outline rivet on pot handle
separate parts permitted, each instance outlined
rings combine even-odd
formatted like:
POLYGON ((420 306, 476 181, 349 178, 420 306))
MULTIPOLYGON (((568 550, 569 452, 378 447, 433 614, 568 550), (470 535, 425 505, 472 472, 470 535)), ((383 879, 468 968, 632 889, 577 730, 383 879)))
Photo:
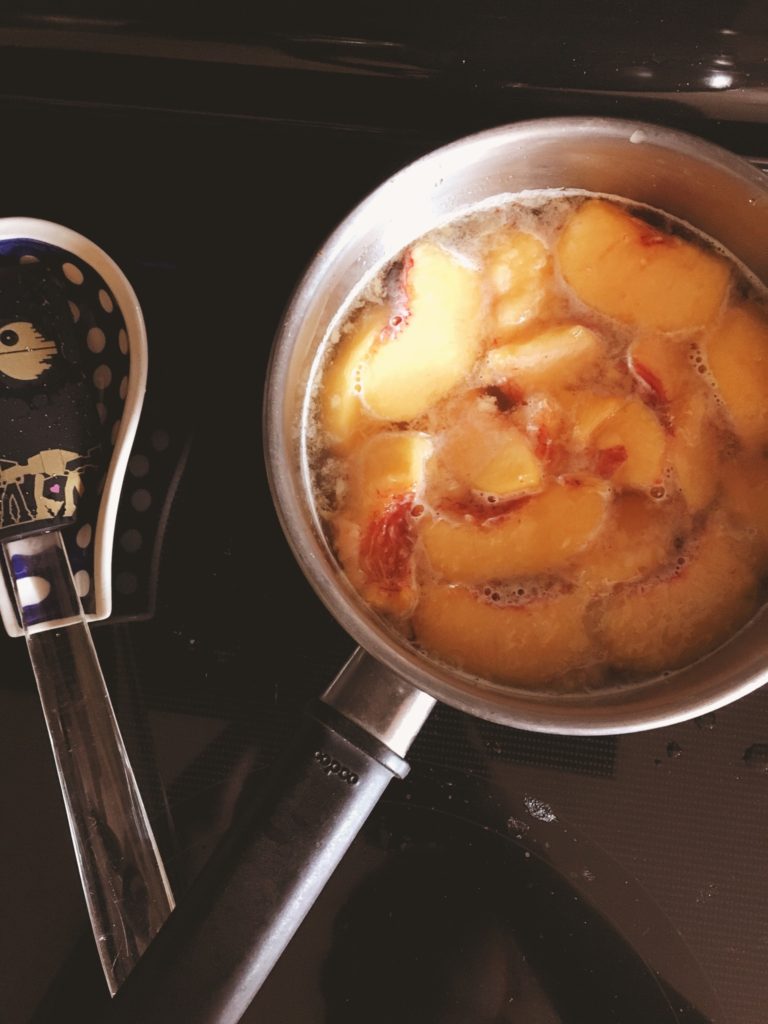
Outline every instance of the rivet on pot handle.
POLYGON ((409 768, 403 757, 435 701, 357 650, 321 700, 309 710, 303 729, 275 768, 267 793, 246 822, 231 833, 178 908, 174 911, 117 996, 102 1024, 164 1024, 173 1019, 189 1024, 237 1024, 392 779, 405 777, 409 768))

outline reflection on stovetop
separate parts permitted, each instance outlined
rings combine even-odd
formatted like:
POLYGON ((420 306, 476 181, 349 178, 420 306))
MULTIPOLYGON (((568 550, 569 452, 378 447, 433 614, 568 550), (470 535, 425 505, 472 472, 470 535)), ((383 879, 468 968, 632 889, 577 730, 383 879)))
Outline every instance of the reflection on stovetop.
POLYGON ((324 896, 246 1016, 247 1021, 276 1018, 279 1007, 290 1007, 285 1020, 339 1024, 364 1019, 374 1023, 395 1020, 424 1024, 593 1021, 616 1024, 723 1021, 708 981, 669 920, 650 896, 617 862, 533 791, 509 792, 490 758, 486 777, 417 764, 412 776, 383 802, 324 896), (298 972, 311 982, 301 993, 294 989, 298 972))
MULTIPOLYGON (((4 212, 42 216, 69 224, 107 248, 131 278, 144 308, 150 339, 149 391, 117 528, 115 620, 93 631, 128 744, 176 890, 181 896, 222 835, 256 793, 310 698, 320 692, 351 651, 351 642, 320 605, 289 555, 270 504, 261 455, 260 399, 270 342, 294 282, 328 231, 366 192, 407 161, 462 132, 514 118, 560 113, 609 113, 644 117, 697 130, 752 156, 765 151, 757 93, 725 93, 718 111, 702 114, 692 93, 654 97, 635 75, 635 95, 618 95, 630 67, 620 54, 613 71, 605 54, 581 92, 553 66, 536 68, 533 47, 525 52, 533 87, 517 81, 503 61, 501 30, 511 16, 497 4, 481 25, 500 32, 487 69, 479 62, 477 38, 464 40, 444 66, 435 65, 423 34, 410 37, 414 74, 383 68, 385 53, 335 34, 290 32, 275 9, 269 15, 271 50, 283 63, 213 61, 204 75, 190 56, 153 54, 137 65, 104 49, 88 54, 5 37, 6 76, 24 70, 24 94, 1 92, 0 114, 14 153, 35 157, 4 162, 4 212), (137 489, 151 495, 143 513, 130 500, 137 489)), ((768 776, 760 756, 768 694, 758 692, 706 720, 628 737, 572 738, 519 733, 438 707, 412 750, 410 778, 391 789, 254 1004, 246 1020, 306 1024, 359 1021, 617 1024, 765 1024, 768 876, 763 867, 768 805, 768 776)), ((6 826, 0 839, 0 1004, 5 1024, 94 1019, 107 998, 85 917, 70 844, 23 643, 0 637, 1 791, 6 826)), ((727 22, 708 4, 698 36, 755 23, 753 5, 743 3, 727 22)), ((683 74, 684 56, 661 43, 649 66, 665 88, 683 74)), ((747 32, 738 27, 741 67, 750 70, 747 32)), ((737 45, 722 33, 725 57, 737 45)))
POLYGON ((481 0, 471 5, 432 0, 395 0, 375 5, 339 0, 319 4, 298 0, 254 8, 234 2, 201 3, 180 13, 175 6, 116 2, 95 5, 87 0, 5 4, 0 19, 0 52, 7 81, 21 85, 6 87, 16 103, 41 100, 206 116, 338 127, 436 141, 510 120, 564 113, 642 118, 690 126, 739 148, 745 125, 764 123, 768 16, 761 0, 720 0, 672 5, 663 0, 624 0, 619 10, 611 0, 575 5, 563 0, 481 0))
MULTIPOLYGON (((535 1021, 544 1024, 592 1021, 620 1024, 703 1022, 713 1019, 666 983, 662 965, 645 963, 607 918, 577 891, 569 879, 585 850, 557 868, 514 836, 479 823, 466 811, 455 814, 416 803, 414 793, 414 802, 388 801, 364 835, 345 874, 362 873, 343 896, 337 893, 327 952, 320 960, 302 945, 302 936, 248 1015, 249 1020, 268 1019, 267 1009, 285 1004, 287 984, 301 962, 304 971, 317 972, 325 1010, 315 1018, 310 1000, 301 1013, 294 1007, 295 1020, 324 1020, 346 1024, 363 1019, 378 1024, 396 1020, 409 1024, 498 1024, 535 1021)), ((639 897, 635 910, 650 938, 661 916, 639 897)), ((592 879, 601 871, 601 858, 592 851, 592 879)), ((699 978, 700 995, 712 1005, 704 978, 699 978)), ((674 953, 690 960, 682 945, 674 953)))
MULTIPOLYGON (((412 775, 383 801, 244 1019, 244 1023, 270 1020, 296 1024, 345 1024, 363 1019, 374 1024, 400 1020, 405 1024, 581 1024, 586 1020, 600 1024, 722 1024, 724 1020, 707 976, 664 911, 628 871, 561 813, 557 802, 549 803, 526 787, 510 793, 509 782, 501 749, 494 745, 479 773, 432 765, 416 758, 412 775)), ((260 735, 252 726, 248 743, 245 729, 230 726, 204 747, 174 788, 176 869, 183 863, 190 878, 208 856, 213 841, 237 815, 237 803, 256 797, 263 774, 253 763, 260 735)), ((107 1002, 89 935, 85 936, 33 1017, 35 1024, 51 1024, 70 1008, 95 1019, 107 1002)), ((469 743, 488 749, 473 720, 461 715, 469 743)), ((175 884, 185 884, 177 869, 175 884)))
MULTIPOLYGON (((579 1022, 761 1022, 762 908, 768 904, 768 883, 760 869, 768 798, 763 760, 754 756, 755 722, 765 712, 766 694, 756 694, 705 719, 654 732, 599 741, 528 736, 509 729, 503 745, 488 725, 443 707, 428 724, 411 759, 414 767, 407 781, 391 789, 244 1020, 279 1020, 288 1024, 338 1024, 357 1019, 390 1021, 389 1010, 420 1024, 474 1021, 579 1022), (459 753, 451 765, 451 743, 459 753)), ((149 712, 163 777, 172 779, 173 834, 163 842, 180 893, 245 804, 257 796, 266 766, 296 721, 303 699, 282 676, 280 693, 256 683, 250 710, 236 720, 211 714, 171 715, 162 709, 149 712), (167 745, 174 740, 176 764, 167 745)), ((68 961, 32 1020, 52 1024, 67 1006, 96 1014, 106 998, 89 934, 84 931, 78 953, 68 961)), ((147 670, 156 648, 132 637, 139 673, 147 670)), ((153 772, 131 732, 135 764, 146 780, 153 772)))

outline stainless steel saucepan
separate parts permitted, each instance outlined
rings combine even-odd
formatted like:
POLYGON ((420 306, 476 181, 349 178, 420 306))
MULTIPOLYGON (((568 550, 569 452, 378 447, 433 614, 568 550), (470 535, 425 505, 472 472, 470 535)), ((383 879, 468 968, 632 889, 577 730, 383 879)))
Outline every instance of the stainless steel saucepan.
POLYGON ((759 278, 768 281, 768 181, 747 162, 694 137, 660 127, 617 120, 567 118, 520 123, 465 138, 419 160, 385 183, 353 211, 322 248, 296 291, 278 335, 266 389, 267 458, 275 504, 293 551, 318 595, 361 647, 310 714, 307 729, 278 771, 275 793, 220 855, 174 914, 116 1000, 114 1020, 151 1023, 177 1019, 189 1024, 233 1024, 238 1020, 391 779, 408 771, 403 758, 436 699, 495 722, 530 730, 588 735, 634 731, 665 725, 713 710, 763 684, 768 678, 768 635, 766 607, 729 643, 682 671, 623 687, 566 695, 490 686, 425 658, 370 611, 341 573, 324 537, 312 500, 305 442, 308 383, 322 347, 344 315, 352 295, 414 239, 475 204, 531 189, 572 188, 621 196, 665 210, 719 240, 759 278))

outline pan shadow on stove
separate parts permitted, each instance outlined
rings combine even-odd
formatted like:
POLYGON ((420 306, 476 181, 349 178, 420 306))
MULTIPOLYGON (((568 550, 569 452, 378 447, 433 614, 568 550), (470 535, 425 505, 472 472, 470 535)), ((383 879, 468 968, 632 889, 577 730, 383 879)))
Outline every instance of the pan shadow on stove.
POLYGON ((550 768, 571 773, 610 777, 614 774, 617 743, 617 736, 572 736, 539 733, 517 729, 470 717, 446 705, 439 704, 432 713, 427 727, 419 734, 409 754, 411 764, 424 763, 487 776, 492 762, 518 763, 550 768))
MULTIPOLYGON (((276 1021, 269 1011, 284 1004, 289 984, 291 1004, 284 1020, 337 1024, 616 1024, 708 1024, 711 1020, 665 985, 663 948, 653 971, 612 924, 568 882, 585 853, 569 832, 566 855, 557 842, 560 826, 530 819, 523 842, 515 841, 506 825, 511 803, 500 799, 481 772, 468 775, 421 763, 404 785, 385 797, 339 871, 338 887, 316 909, 314 938, 288 949, 285 970, 275 972, 246 1019, 276 1021), (537 829, 548 836, 549 864, 537 838, 537 829), (295 994, 296 970, 302 971, 306 993, 295 994)), ((178 777, 170 792, 186 885, 221 837, 254 801, 264 781, 259 737, 246 723, 233 723, 178 777)), ((96 1019, 109 1002, 89 933, 85 934, 39 1007, 31 1024, 54 1024, 72 1011, 82 1020, 96 1019)), ((498 736, 485 722, 474 737, 472 724, 465 739, 483 749, 498 736)), ((659 927, 649 909, 633 905, 632 914, 659 939, 659 927)), ((594 853, 587 859, 609 888, 596 903, 616 895, 607 866, 596 866, 594 853)), ((609 773, 612 748, 594 750, 603 773, 609 773)), ((610 907, 613 921, 622 920, 615 900, 610 907)), ((626 882, 618 866, 620 895, 626 882)), ((492 750, 495 758, 513 752, 492 750)))
POLYGON ((428 832, 414 834, 414 816, 401 806, 387 804, 385 813, 401 840, 384 865, 369 875, 351 894, 335 919, 331 949, 322 970, 322 987, 326 1005, 326 1024, 459 1024, 706 1024, 708 1020, 668 988, 612 927, 549 866, 519 846, 472 825, 429 815, 428 832), (403 844, 403 822, 397 820, 406 812, 408 840, 403 844))

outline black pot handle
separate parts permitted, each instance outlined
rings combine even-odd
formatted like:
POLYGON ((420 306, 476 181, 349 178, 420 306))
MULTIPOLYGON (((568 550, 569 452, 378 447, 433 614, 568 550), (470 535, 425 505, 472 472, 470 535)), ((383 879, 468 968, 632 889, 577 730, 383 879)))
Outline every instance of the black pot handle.
POLYGON ((166 1024, 173 1020, 188 1024, 236 1024, 392 779, 405 777, 409 768, 404 759, 326 702, 320 701, 310 711, 302 731, 276 766, 271 786, 247 826, 223 845, 179 904, 120 990, 102 1024, 166 1024))

